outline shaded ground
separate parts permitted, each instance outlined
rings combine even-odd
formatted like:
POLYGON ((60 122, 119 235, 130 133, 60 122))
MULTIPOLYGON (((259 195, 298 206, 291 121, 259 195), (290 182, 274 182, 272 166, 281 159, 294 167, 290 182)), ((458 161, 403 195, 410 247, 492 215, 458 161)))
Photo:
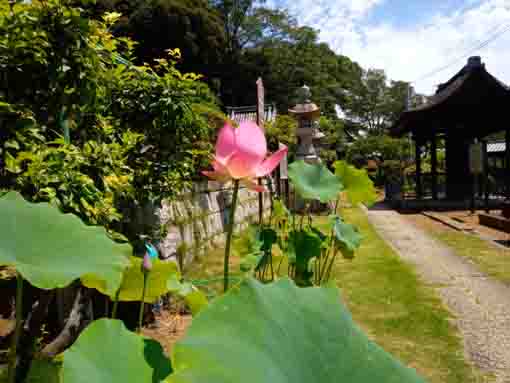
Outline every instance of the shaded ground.
MULTIPOLYGON (((458 255, 464 257, 482 271, 488 275, 505 283, 510 285, 510 248, 498 245, 493 241, 498 240, 506 240, 508 234, 486 227, 478 225, 473 225, 474 232, 460 232, 438 222, 419 214, 404 216, 407 221, 412 223, 449 247, 458 255)), ((475 217, 464 214, 474 221, 475 217)))
POLYGON ((398 252, 402 258, 414 264, 424 280, 437 286, 442 299, 456 317, 456 321, 462 333, 465 349, 469 358, 479 367, 496 375, 496 382, 510 382, 510 287, 485 275, 466 258, 459 257, 447 246, 428 235, 423 229, 411 224, 409 219, 392 210, 375 210, 368 213, 369 219, 378 231, 398 252))
MULTIPOLYGON (((510 238, 509 234, 503 232, 483 225, 480 225, 478 221, 478 213, 486 213, 482 210, 477 210, 474 214, 469 211, 457 211, 440 213, 458 221, 463 222, 471 226, 475 232, 479 234, 485 238, 493 240, 507 240, 510 238)), ((489 213, 498 215, 502 212, 493 210, 489 213)))
POLYGON ((191 315, 185 313, 185 315, 164 310, 161 314, 156 317, 156 325, 142 330, 143 335, 147 336, 156 340, 162 345, 167 355, 170 355, 172 347, 179 339, 183 337, 187 328, 191 323, 192 319, 191 315))

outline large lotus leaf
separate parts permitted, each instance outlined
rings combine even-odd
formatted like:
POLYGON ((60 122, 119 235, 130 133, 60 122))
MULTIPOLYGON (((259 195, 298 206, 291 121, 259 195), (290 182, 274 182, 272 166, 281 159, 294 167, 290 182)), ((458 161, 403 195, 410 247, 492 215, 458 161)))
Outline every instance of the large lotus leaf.
POLYGON ((171 364, 164 354, 162 347, 158 342, 143 337, 127 330, 122 322, 118 320, 102 319, 92 323, 82 332, 74 345, 64 353, 64 357, 62 373, 64 383, 158 383, 165 379, 171 372, 171 364))
POLYGON ((370 206, 374 204, 377 198, 376 191, 372 182, 365 169, 358 169, 353 166, 348 164, 344 161, 338 161, 334 163, 335 173, 340 179, 345 189, 345 191, 350 202, 354 205, 358 205, 359 203, 363 203, 368 206, 370 206))
MULTIPOLYGON (((166 262, 156 259, 152 261, 153 267, 150 273, 148 273, 147 289, 144 301, 147 303, 153 303, 161 296, 171 291, 170 286, 180 279, 180 274, 177 266, 175 262, 166 262)), ((119 301, 141 301, 144 282, 142 268, 142 259, 137 257, 132 256, 130 259, 131 264, 124 272, 120 288, 119 301)), ((103 284, 90 278, 85 280, 89 285, 106 294, 103 284)), ((114 298, 116 294, 109 295, 114 298)))
POLYGON ((12 265, 33 285, 42 289, 62 288, 81 277, 93 277, 104 282, 105 290, 112 294, 117 290, 121 282, 123 269, 129 265, 128 257, 132 251, 129 245, 115 243, 107 237, 104 227, 87 226, 77 217, 71 214, 63 214, 56 208, 46 203, 28 203, 18 193, 10 192, 0 199, 0 265, 12 265))
POLYGON ((326 166, 322 164, 308 164, 301 160, 294 162, 289 166, 288 173, 289 178, 299 195, 306 199, 318 200, 324 203, 326 203, 336 199, 339 193, 343 188, 342 184, 336 176, 328 170, 326 166))
POLYGON ((329 383, 413 383, 424 382, 414 371, 404 366, 370 340, 353 322, 349 313, 342 303, 338 289, 332 286, 307 288, 298 288, 287 278, 271 284, 264 285, 254 280, 245 281, 239 290, 234 289, 216 300, 194 320, 185 337, 173 347, 172 362, 175 373, 168 378, 168 383, 258 383, 262 382, 281 383, 308 383, 312 382, 329 383))

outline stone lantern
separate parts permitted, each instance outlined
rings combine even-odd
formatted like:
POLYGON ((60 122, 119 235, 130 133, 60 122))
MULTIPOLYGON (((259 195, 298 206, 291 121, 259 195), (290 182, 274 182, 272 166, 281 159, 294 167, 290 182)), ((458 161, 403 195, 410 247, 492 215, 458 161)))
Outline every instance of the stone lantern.
POLYGON ((314 140, 323 136, 318 129, 318 122, 320 115, 320 108, 311 101, 311 93, 309 87, 305 85, 299 89, 298 97, 300 102, 289 110, 289 114, 295 117, 298 121, 297 135, 299 144, 296 155, 296 160, 303 160, 310 163, 316 163, 320 161, 313 143, 314 140))
MULTIPOLYGON (((296 155, 296 160, 303 160, 308 163, 320 163, 321 161, 314 146, 314 140, 317 140, 325 136, 318 130, 318 121, 320 117, 320 108, 311 101, 311 93, 309 87, 305 85, 299 89, 298 97, 299 103, 289 110, 289 114, 295 117, 298 122, 297 135, 299 144, 296 155)), ((324 209, 328 205, 324 206, 317 201, 312 201, 307 208, 309 212, 318 212, 324 209)), ((296 197, 294 208, 299 211, 305 210, 306 202, 302 198, 296 197)))

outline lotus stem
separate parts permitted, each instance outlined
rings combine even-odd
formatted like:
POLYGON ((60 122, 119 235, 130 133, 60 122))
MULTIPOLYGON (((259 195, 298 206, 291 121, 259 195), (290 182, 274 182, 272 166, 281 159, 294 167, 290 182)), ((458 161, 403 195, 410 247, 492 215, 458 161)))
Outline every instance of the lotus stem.
MULTIPOLYGON (((332 257, 328 268, 325 277, 325 281, 329 281, 331 274, 332 268, 336 257, 338 253, 336 250, 332 257)), ((322 284, 322 281, 321 282, 322 284)))
POLYGON ((119 302, 120 288, 119 288, 116 293, 115 296, 111 315, 111 319, 116 319, 117 315, 118 305, 119 302))
POLYGON ((17 281, 16 296, 15 306, 16 314, 15 318, 16 322, 15 327, 15 331, 12 340, 9 357, 8 372, 8 383, 15 383, 16 376, 17 352, 17 348, 22 327, 23 305, 23 279, 20 273, 18 272, 16 277, 17 281))
POLYGON ((140 306, 139 318, 138 323, 138 332, 141 332, 143 323, 143 319, 145 303, 145 298, 147 287, 149 276, 149 272, 144 270, 143 275, 143 283, 142 298, 140 306))
POLYGON ((224 263, 224 292, 228 291, 229 283, 229 262, 232 238, 235 225, 235 213, 237 205, 238 194, 239 188, 239 180, 235 180, 234 185, 232 201, 229 220, 228 224, 228 228, 225 248, 224 263))

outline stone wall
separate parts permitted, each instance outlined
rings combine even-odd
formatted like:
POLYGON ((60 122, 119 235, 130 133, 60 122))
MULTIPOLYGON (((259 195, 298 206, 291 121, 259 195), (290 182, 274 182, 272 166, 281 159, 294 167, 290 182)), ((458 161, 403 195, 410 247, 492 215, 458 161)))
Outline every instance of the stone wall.
MULTIPOLYGON (((158 246, 162 256, 166 258, 173 257, 180 258, 186 263, 190 262, 196 255, 204 255, 212 248, 223 245, 231 207, 232 189, 228 188, 217 182, 211 181, 195 184, 192 191, 185 193, 179 198, 171 202, 163 202, 160 207, 153 209, 153 215, 146 211, 142 220, 152 216, 149 220, 149 224, 157 231, 153 237, 159 238, 158 246)), ((235 228, 238 231, 248 226, 249 222, 257 222, 259 211, 259 195, 260 194, 240 186, 238 204, 236 209, 235 228)), ((263 197, 264 214, 268 216, 270 209, 270 193, 264 192, 263 197)))

